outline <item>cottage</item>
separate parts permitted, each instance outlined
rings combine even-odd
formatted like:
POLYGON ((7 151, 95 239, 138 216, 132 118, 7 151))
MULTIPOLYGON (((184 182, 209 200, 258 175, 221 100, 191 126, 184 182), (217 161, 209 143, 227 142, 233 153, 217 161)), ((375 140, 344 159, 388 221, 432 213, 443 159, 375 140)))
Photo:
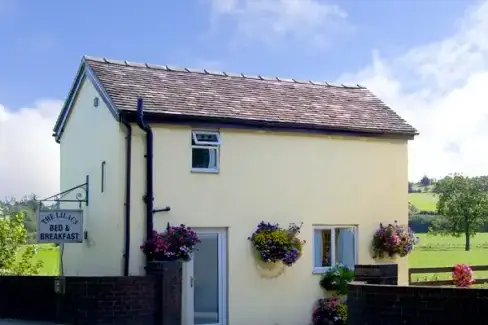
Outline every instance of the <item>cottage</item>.
MULTIPOLYGON (((61 147, 61 189, 73 187, 89 176, 89 204, 84 209, 85 238, 83 244, 65 244, 63 255, 64 275, 108 276, 119 275, 144 275, 146 262, 140 246, 153 229, 163 231, 168 223, 188 225, 197 231, 202 242, 192 261, 184 263, 183 324, 217 324, 222 325, 267 324, 294 325, 308 323, 312 305, 322 292, 318 284, 322 273, 335 263, 350 265, 382 263, 373 259, 370 247, 373 234, 381 222, 408 223, 407 175, 407 144, 418 132, 367 89, 360 86, 334 86, 326 83, 216 72, 84 57, 67 99, 54 128, 54 137, 61 147), (261 263, 248 238, 262 220, 286 227, 291 223, 302 224, 299 237, 305 241, 299 260, 290 267, 261 263)), ((406 283, 408 268, 407 257, 391 261, 399 265, 399 282, 406 283)))

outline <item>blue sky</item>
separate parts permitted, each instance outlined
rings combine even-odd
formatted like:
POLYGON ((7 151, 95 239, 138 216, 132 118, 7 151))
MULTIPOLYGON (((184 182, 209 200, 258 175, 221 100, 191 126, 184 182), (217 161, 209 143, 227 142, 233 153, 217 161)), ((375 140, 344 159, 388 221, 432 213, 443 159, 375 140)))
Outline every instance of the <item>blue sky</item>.
MULTIPOLYGON (((0 11, 0 38, 2 46, 0 65, 0 97, 4 105, 13 109, 27 105, 39 98, 65 98, 81 57, 85 54, 120 59, 195 67, 207 67, 229 71, 333 81, 345 72, 358 70, 370 61, 372 48, 380 50, 384 55, 393 56, 416 44, 430 42, 452 31, 454 27, 452 23, 467 6, 470 1, 370 0, 335 1, 347 15, 347 20, 340 22, 324 23, 319 32, 327 44, 323 45, 311 44, 306 37, 296 37, 290 42, 292 33, 276 34, 267 41, 251 35, 243 35, 239 30, 240 19, 252 19, 224 13, 220 17, 211 0, 163 1, 122 1, 115 5, 110 1, 61 1, 0 0, 0 7, 4 1, 5 10, 0 11)), ((243 15, 263 15, 250 10, 243 15)), ((324 14, 323 20, 330 19, 324 14)))
POLYGON ((488 82, 488 1, 469 0, 239 0, 93 1, 62 1, 0 0, 0 156, 0 197, 28 192, 52 193, 58 190, 59 149, 51 137, 52 125, 71 84, 83 54, 117 59, 265 75, 362 84, 369 88, 420 131, 421 135, 409 145, 409 179, 415 180, 426 174, 439 177, 451 172, 471 174, 488 174, 488 153, 484 154, 488 133, 485 128, 488 123, 488 93, 485 89, 488 82), (31 172, 18 171, 20 161, 32 161, 35 165, 31 172))

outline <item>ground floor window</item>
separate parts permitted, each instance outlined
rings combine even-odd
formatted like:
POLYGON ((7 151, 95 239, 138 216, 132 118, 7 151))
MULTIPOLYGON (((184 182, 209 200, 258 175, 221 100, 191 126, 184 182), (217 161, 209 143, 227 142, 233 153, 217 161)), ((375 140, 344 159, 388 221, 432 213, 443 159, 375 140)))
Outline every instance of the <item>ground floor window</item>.
POLYGON ((357 260, 357 248, 356 244, 357 232, 357 226, 314 226, 314 240, 313 244, 314 262, 313 269, 314 273, 322 273, 332 266, 339 263, 349 267, 353 268, 357 260))

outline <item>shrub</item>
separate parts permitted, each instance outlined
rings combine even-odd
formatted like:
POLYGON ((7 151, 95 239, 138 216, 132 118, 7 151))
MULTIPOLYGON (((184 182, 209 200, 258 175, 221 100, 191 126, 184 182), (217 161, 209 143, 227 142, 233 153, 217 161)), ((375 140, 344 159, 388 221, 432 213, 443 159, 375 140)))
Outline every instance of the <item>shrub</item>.
POLYGON ((297 237, 300 232, 301 226, 291 223, 287 229, 280 228, 278 224, 272 224, 262 221, 258 226, 256 231, 248 238, 252 243, 259 255, 259 258, 264 262, 271 263, 281 261, 284 265, 289 266, 293 265, 300 257, 302 252, 302 248, 305 241, 301 240, 297 237))
POLYGON ((194 231, 182 224, 179 226, 172 226, 168 223, 167 229, 163 233, 153 232, 153 236, 144 242, 141 248, 146 255, 148 256, 150 261, 172 261, 176 260, 189 261, 194 250, 195 245, 201 242, 194 231))
POLYGON ((397 255, 403 257, 407 255, 412 251, 419 240, 413 231, 407 226, 399 225, 395 220, 395 224, 390 224, 386 227, 381 224, 379 228, 374 234, 372 243, 374 254, 374 258, 382 258, 386 255, 393 257, 397 255))
POLYGON ((465 264, 457 264, 453 266, 452 276, 453 284, 457 286, 458 287, 470 287, 473 283, 475 281, 473 276, 473 272, 470 266, 465 264))
POLYGON ((320 281, 320 285, 323 289, 328 290, 332 290, 337 291, 338 294, 343 295, 347 294, 347 289, 348 285, 354 278, 354 271, 347 267, 340 264, 336 264, 327 271, 322 277, 320 281))
POLYGON ((347 325, 347 316, 348 314, 347 305, 341 301, 339 297, 332 297, 330 298, 319 299, 316 307, 314 308, 312 318, 312 325, 329 325, 333 324, 338 325, 347 325))
POLYGON ((35 250, 33 246, 24 246, 22 250, 21 247, 27 243, 27 232, 24 225, 24 214, 22 213, 12 215, 4 214, 0 219, 0 275, 37 275, 43 265, 43 261, 35 261, 35 250))

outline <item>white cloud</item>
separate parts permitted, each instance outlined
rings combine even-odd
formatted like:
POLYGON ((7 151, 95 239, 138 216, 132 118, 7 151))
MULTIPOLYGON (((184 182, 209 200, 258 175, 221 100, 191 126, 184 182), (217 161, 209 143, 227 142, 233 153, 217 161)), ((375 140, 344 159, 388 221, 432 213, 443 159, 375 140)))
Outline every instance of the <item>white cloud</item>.
POLYGON ((214 19, 225 18, 231 18, 236 25, 238 35, 250 39, 261 41, 266 44, 273 43, 279 39, 289 41, 293 39, 302 41, 319 46, 327 45, 331 38, 336 37, 340 30, 345 31, 347 14, 339 6, 318 0, 211 0, 211 8, 214 19))
POLYGON ((430 176, 440 177, 449 173, 458 172, 468 175, 488 175, 488 39, 485 34, 488 29, 488 1, 467 10, 460 21, 456 33, 437 42, 416 47, 394 59, 382 59, 378 52, 374 51, 371 65, 356 73, 342 76, 339 82, 351 82, 364 84, 419 130, 420 134, 410 145, 409 158, 409 179, 418 180, 424 173, 430 176))
POLYGON ((59 146, 51 136, 53 127, 56 117, 60 110, 62 102, 55 100, 43 100, 35 102, 33 107, 10 111, 0 104, 0 199, 13 196, 17 198, 33 193, 42 197, 49 196, 59 192, 59 146))

